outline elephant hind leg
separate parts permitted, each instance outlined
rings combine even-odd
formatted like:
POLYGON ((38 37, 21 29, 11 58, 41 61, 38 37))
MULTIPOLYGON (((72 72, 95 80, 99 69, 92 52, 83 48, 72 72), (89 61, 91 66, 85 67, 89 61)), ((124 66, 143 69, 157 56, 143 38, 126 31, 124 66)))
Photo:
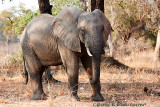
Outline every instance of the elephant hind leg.
POLYGON ((43 75, 39 74, 38 75, 37 74, 35 78, 35 76, 32 78, 31 79, 32 93, 31 100, 46 100, 47 98, 47 97, 43 90, 42 83, 41 78, 42 80, 42 76, 43 75))
POLYGON ((61 82, 52 77, 51 72, 51 68, 49 66, 46 70, 45 68, 45 83, 51 82, 52 83, 59 83, 61 82))
POLYGON ((28 69, 29 72, 31 85, 32 89, 32 93, 31 100, 43 100, 47 99, 47 98, 43 90, 42 81, 42 75, 44 71, 44 68, 39 60, 36 56, 37 55, 32 54, 32 56, 30 53, 30 56, 26 56, 26 62, 28 69))

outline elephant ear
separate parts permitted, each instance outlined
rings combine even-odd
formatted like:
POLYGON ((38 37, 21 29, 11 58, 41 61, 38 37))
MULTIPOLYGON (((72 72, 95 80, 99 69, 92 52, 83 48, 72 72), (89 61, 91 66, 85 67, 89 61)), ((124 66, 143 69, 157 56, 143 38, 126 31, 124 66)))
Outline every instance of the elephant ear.
POLYGON ((77 24, 78 22, 78 18, 81 14, 83 11, 77 8, 73 7, 66 7, 64 8, 59 12, 55 18, 52 23, 52 32, 58 43, 61 43, 68 47, 71 50, 77 52, 81 52, 80 40, 78 34, 77 24))
POLYGON ((112 28, 110 22, 101 10, 97 9, 92 12, 95 13, 100 16, 101 19, 103 24, 104 24, 103 37, 106 42, 108 39, 109 34, 110 35, 112 28))

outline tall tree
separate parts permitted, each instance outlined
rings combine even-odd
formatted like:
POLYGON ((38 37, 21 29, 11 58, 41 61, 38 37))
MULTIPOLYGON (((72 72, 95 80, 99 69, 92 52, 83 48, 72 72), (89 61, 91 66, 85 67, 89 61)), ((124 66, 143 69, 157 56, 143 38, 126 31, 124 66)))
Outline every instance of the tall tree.
MULTIPOLYGON (((158 31, 156 44, 155 51, 155 61, 160 61, 160 22, 159 25, 158 31)), ((158 12, 159 15, 159 19, 160 17, 160 0, 157 0, 157 7, 159 11, 159 14, 158 12)))
POLYGON ((45 13, 51 14, 52 16, 52 5, 50 5, 50 1, 48 0, 38 0, 39 7, 40 13, 40 14, 45 13))
POLYGON ((100 9, 103 13, 104 11, 104 0, 91 0, 91 11, 94 11, 96 9, 100 9))
POLYGON ((84 11, 87 11, 88 7, 87 6, 87 0, 79 0, 79 2, 80 2, 82 7, 84 11))

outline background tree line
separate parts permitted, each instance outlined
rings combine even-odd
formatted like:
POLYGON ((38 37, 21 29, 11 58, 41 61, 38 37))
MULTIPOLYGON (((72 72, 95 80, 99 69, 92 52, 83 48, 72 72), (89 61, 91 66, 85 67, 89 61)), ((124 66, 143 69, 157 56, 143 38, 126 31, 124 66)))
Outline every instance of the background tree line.
MULTIPOLYGON (((92 11, 96 8, 98 8, 105 12, 106 16, 110 19, 114 32, 115 37, 118 35, 123 35, 122 37, 125 43, 132 35, 133 30, 134 26, 139 28, 135 29, 138 34, 140 34, 135 36, 145 36, 145 38, 148 38, 152 40, 152 45, 155 46, 155 44, 158 28, 159 19, 157 6, 156 6, 155 2, 154 2, 147 0, 106 0, 104 3, 104 0, 99 0, 100 2, 96 3, 97 0, 93 0, 89 1, 85 0, 51 0, 49 5, 49 0, 48 1, 48 5, 45 6, 49 8, 52 10, 51 13, 54 16, 60 11, 62 7, 67 6, 75 6, 81 8, 82 8, 82 3, 87 2, 92 5, 91 10, 92 11), (51 7, 50 3, 51 4, 53 5, 51 7)), ((6 35, 20 35, 25 27, 31 19, 39 14, 40 14, 39 10, 35 11, 33 11, 29 9, 25 9, 25 5, 24 4, 20 4, 18 8, 14 7, 13 7, 8 10, 3 10, 0 14, 0 22, 4 22, 6 24, 2 27, 1 32, 2 32, 6 35)), ((46 0, 38 0, 40 5, 40 1, 47 3, 46 0)), ((48 10, 44 10, 43 14, 44 13, 47 13, 48 10)))

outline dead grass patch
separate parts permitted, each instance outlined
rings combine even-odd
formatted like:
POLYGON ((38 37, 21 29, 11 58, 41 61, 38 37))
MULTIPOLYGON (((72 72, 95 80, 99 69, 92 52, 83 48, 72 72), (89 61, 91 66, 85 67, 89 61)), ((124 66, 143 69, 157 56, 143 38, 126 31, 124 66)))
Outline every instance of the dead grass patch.
MULTIPOLYGON (((0 54, 0 106, 5 106, 9 107, 15 106, 19 107, 23 106, 28 107, 32 106, 35 107, 42 106, 46 107, 50 106, 63 107, 61 106, 70 107, 88 107, 102 105, 108 104, 106 105, 112 106, 115 104, 144 104, 144 106, 158 106, 160 101, 159 97, 155 96, 151 96, 147 95, 144 91, 144 87, 148 87, 150 89, 155 90, 160 92, 160 63, 154 63, 152 59, 153 59, 153 49, 148 49, 137 51, 129 50, 129 54, 116 54, 115 59, 121 62, 129 67, 128 69, 116 68, 111 66, 109 67, 105 61, 102 61, 101 68, 101 83, 102 93, 105 99, 105 102, 90 102, 90 98, 92 91, 87 74, 85 73, 83 68, 80 69, 79 82, 79 87, 78 94, 82 101, 76 101, 70 97, 70 91, 68 88, 68 82, 67 84, 68 79, 66 74, 64 70, 57 70, 57 73, 52 72, 53 77, 58 80, 63 82, 59 84, 55 84, 49 83, 47 84, 43 82, 44 92, 48 95, 48 99, 45 101, 32 101, 28 98, 31 96, 31 88, 30 81, 26 86, 24 83, 24 79, 21 75, 23 68, 22 64, 16 65, 11 65, 9 60, 15 52, 9 52, 10 54, 5 53, 5 49, 4 47, 0 49, 4 51, 4 52, 0 54)), ((125 51, 121 53, 126 53, 125 51)), ((120 53, 120 49, 119 52, 120 53)))

